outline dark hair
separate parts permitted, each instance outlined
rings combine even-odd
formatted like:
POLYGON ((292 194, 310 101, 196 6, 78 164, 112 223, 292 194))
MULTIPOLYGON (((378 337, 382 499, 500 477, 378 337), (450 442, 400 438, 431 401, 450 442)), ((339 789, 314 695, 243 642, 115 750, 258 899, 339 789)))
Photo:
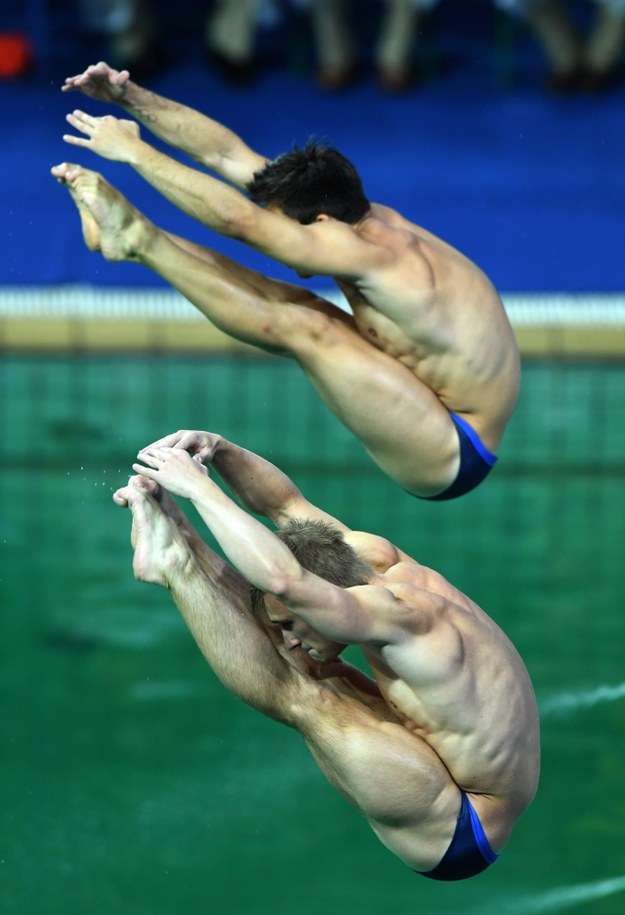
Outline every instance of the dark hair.
POLYGON ((253 201, 259 204, 274 204, 286 215, 302 224, 311 224, 321 212, 341 221, 352 225, 363 218, 371 207, 364 193, 361 180, 352 163, 335 148, 310 139, 302 149, 297 147, 269 162, 253 176, 247 187, 253 201))
MULTIPOLYGON (((284 527, 275 532, 276 536, 285 543, 303 568, 336 585, 343 588, 366 584, 374 573, 371 567, 361 560, 351 546, 346 543, 341 532, 330 524, 322 520, 293 519, 284 527)), ((257 613, 264 608, 264 593, 253 586, 250 591, 253 611, 257 613)))

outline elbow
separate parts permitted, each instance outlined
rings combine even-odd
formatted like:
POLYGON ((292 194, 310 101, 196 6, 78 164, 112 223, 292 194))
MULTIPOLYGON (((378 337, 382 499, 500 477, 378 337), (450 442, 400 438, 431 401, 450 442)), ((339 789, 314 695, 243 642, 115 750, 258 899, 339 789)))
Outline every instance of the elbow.
POLYGON ((243 197, 240 205, 221 211, 219 232, 238 241, 253 244, 257 233, 257 207, 243 197))
POLYGON ((241 220, 235 216, 222 213, 219 216, 214 227, 217 232, 222 235, 228 237, 241 241, 245 241, 245 232, 241 220))
POLYGON ((297 594, 299 584, 301 581, 303 571, 298 565, 297 569, 289 568, 275 567, 271 569, 267 577, 267 584, 266 591, 276 597, 280 601, 285 602, 297 594))
POLYGON ((279 570, 272 570, 268 576, 266 591, 274 596, 279 600, 283 601, 287 599, 292 590, 292 577, 285 573, 279 570))
POLYGON ((238 215, 234 215, 225 219, 222 234, 226 235, 238 241, 250 244, 254 239, 253 227, 251 220, 247 219, 243 216, 238 215))

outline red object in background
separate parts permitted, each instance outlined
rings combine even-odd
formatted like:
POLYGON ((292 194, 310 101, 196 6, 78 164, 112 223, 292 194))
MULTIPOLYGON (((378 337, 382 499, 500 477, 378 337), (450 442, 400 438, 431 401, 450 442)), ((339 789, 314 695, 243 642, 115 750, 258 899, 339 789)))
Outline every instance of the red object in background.
POLYGON ((20 33, 0 33, 0 79, 18 78, 26 75, 32 67, 34 60, 34 56, 32 44, 28 36, 20 33))

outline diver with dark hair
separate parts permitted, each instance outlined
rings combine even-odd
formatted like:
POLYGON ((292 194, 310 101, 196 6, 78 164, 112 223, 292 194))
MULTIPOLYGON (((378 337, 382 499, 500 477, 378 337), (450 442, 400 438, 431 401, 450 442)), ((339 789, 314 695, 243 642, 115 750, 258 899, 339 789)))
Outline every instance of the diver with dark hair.
POLYGON ((219 179, 178 162, 142 140, 136 121, 94 116, 76 110, 66 118, 79 135, 65 134, 66 143, 130 165, 169 200, 214 231, 239 240, 293 268, 300 276, 332 276, 343 294, 350 313, 293 285, 272 281, 206 249, 151 228, 141 239, 160 246, 155 258, 137 240, 130 251, 124 221, 147 228, 148 222, 96 173, 63 162, 51 172, 69 188, 93 234, 105 234, 114 259, 135 259, 158 272, 196 305, 213 322, 231 336, 297 360, 334 414, 356 435, 382 470, 414 496, 443 501, 472 491, 490 472, 517 398, 520 379, 519 349, 500 297, 485 273, 461 252, 391 207, 369 201, 355 167, 340 151, 315 140, 270 160, 256 153, 232 131, 208 117, 137 86, 126 71, 118 72, 101 63, 66 81, 65 90, 78 89, 97 99, 115 102, 159 137, 218 174, 219 179))

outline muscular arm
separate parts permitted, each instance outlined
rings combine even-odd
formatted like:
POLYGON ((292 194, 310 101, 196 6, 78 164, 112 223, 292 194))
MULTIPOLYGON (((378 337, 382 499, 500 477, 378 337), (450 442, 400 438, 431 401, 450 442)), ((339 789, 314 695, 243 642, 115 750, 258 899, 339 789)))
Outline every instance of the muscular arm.
POLYGON ((245 188, 256 172, 266 164, 266 158, 253 151, 238 135, 220 123, 194 109, 166 98, 146 89, 131 81, 128 71, 118 71, 101 62, 87 68, 83 73, 66 79, 61 91, 79 90, 89 97, 115 104, 144 125, 156 136, 170 145, 188 154, 195 160, 237 186, 245 188))
POLYGON ((238 229, 257 208, 251 201, 236 189, 222 181, 181 163, 151 146, 140 138, 138 125, 132 121, 118 119, 109 115, 99 118, 80 111, 75 111, 67 116, 68 123, 85 136, 64 135, 63 139, 71 145, 86 148, 107 159, 129 164, 147 181, 168 199, 189 215, 224 235, 237 237, 238 229))
POLYGON ((214 171, 228 181, 240 188, 245 188, 252 179, 255 172, 263 168, 267 160, 247 146, 239 136, 225 126, 189 107, 164 98, 131 83, 122 105, 126 111, 150 129, 152 133, 172 146, 186 153, 202 165, 214 171))
POLYGON ((308 501, 290 478, 275 465, 258 455, 229 441, 216 433, 187 430, 179 430, 147 446, 146 450, 156 447, 168 447, 184 450, 205 464, 210 464, 248 510, 266 517, 279 527, 292 518, 304 518, 325 520, 340 530, 347 531, 346 526, 308 501))
POLYGON ((302 568, 286 545, 271 531, 241 508, 212 481, 203 467, 183 450, 157 446, 139 452, 140 463, 132 464, 135 471, 154 480, 176 495, 190 499, 207 525, 228 560, 248 582, 265 593, 274 595, 289 609, 329 638, 345 644, 388 643, 396 638, 399 628, 392 618, 396 598, 387 588, 375 586, 365 586, 348 589, 340 588, 302 568))
POLYGON ((334 276, 354 281, 391 262, 394 254, 383 246, 365 241, 350 225, 322 215, 312 225, 302 225, 284 215, 258 206, 234 187, 185 165, 157 150, 141 139, 133 122, 119 120, 111 116, 96 118, 78 110, 67 116, 68 122, 85 136, 64 135, 63 139, 71 145, 87 148, 105 158, 129 164, 162 195, 193 218, 221 234, 244 242, 289 266, 304 273, 334 276))

